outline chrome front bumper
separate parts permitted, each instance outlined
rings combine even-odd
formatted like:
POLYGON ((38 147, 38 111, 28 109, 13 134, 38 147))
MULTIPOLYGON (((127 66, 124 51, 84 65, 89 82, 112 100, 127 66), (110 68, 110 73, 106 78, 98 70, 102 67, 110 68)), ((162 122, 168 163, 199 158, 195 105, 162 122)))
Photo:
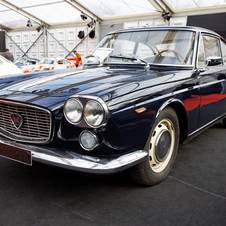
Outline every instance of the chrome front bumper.
POLYGON ((121 171, 139 163, 143 161, 147 156, 147 152, 142 150, 136 150, 128 154, 121 155, 120 157, 112 158, 113 157, 105 158, 100 158, 87 155, 84 155, 73 152, 71 150, 51 148, 48 147, 31 145, 20 143, 4 138, 0 136, 0 156, 2 156, 28 165, 32 165, 32 161, 36 161, 55 166, 63 168, 70 169, 82 172, 98 174, 106 174, 115 173, 121 171))

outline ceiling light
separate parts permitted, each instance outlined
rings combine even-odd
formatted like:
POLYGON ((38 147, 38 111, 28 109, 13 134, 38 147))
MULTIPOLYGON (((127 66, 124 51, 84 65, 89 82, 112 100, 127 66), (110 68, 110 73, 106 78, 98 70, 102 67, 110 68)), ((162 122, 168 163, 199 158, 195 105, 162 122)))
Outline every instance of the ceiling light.
POLYGON ((40 32, 40 31, 43 27, 43 25, 41 25, 35 29, 39 32, 40 32))
POLYGON ((90 32, 89 37, 89 38, 93 39, 95 36, 95 29, 94 29, 90 32))
POLYGON ((79 31, 78 36, 81 40, 82 39, 85 37, 85 32, 83 31, 79 31))
POLYGON ((92 28, 95 22, 95 20, 92 20, 91 22, 86 25, 90 28, 92 28))
POLYGON ((27 27, 31 27, 32 25, 31 20, 30 22, 30 18, 27 22, 27 27))
POLYGON ((163 11, 162 14, 163 19, 164 17, 164 21, 167 21, 165 20, 169 21, 171 17, 170 12, 163 11))

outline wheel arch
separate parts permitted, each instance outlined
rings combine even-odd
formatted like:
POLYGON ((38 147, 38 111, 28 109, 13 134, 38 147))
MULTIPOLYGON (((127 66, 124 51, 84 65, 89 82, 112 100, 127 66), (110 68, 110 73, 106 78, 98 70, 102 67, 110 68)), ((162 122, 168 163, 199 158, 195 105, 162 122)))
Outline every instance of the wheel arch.
POLYGON ((186 112, 184 105, 182 101, 178 99, 170 99, 162 105, 160 109, 158 110, 157 115, 158 116, 161 111, 167 107, 171 107, 176 113, 179 121, 180 129, 180 142, 183 142, 186 138, 188 135, 188 120, 186 112))

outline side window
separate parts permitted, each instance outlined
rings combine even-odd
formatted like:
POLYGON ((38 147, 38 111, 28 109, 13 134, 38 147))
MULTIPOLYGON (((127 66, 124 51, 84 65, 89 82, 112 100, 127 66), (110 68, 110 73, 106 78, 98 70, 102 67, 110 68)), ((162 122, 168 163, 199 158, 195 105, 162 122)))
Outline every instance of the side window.
POLYGON ((207 58, 208 57, 221 57, 220 44, 219 39, 211 36, 205 35, 204 35, 200 37, 199 49, 198 58, 198 67, 204 67, 205 65, 205 61, 207 58))
POLYGON ((204 49, 205 53, 205 58, 212 56, 219 57, 221 57, 220 46, 219 39, 209 36, 203 36, 204 49))
POLYGON ((226 43, 225 42, 221 40, 222 54, 224 65, 226 65, 226 43))

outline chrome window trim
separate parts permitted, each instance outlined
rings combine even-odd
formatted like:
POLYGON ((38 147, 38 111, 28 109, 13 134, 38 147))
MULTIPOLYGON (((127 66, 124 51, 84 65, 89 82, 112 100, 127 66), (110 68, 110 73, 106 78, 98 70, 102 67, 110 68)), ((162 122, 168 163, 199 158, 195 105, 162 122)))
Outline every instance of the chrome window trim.
MULTIPOLYGON (((200 39, 204 36, 208 36, 218 39, 219 43, 219 46, 222 59, 223 59, 222 49, 221 42, 221 37, 217 34, 213 33, 209 33, 206 31, 200 31, 199 34, 197 46, 196 62, 194 63, 196 63, 196 67, 197 69, 199 68, 198 63, 198 57, 199 51, 200 39)), ((224 65, 223 63, 222 66, 224 65)))
MULTIPOLYGON (((107 33, 106 36, 109 35, 111 35, 119 33, 140 32, 145 31, 163 31, 168 30, 183 31, 187 31, 194 32, 194 45, 192 63, 188 65, 181 65, 174 64, 176 65, 168 64, 158 64, 148 63, 149 65, 158 66, 165 66, 190 68, 196 68, 197 64, 196 65, 196 60, 198 49, 198 39, 199 33, 204 32, 205 32, 208 34, 212 34, 216 36, 218 35, 213 33, 209 33, 206 31, 202 31, 204 30, 198 31, 197 29, 182 27, 174 27, 170 26, 172 27, 159 27, 151 28, 151 29, 147 27, 147 28, 128 29, 120 30, 115 31, 107 33)), ((103 65, 107 65, 110 63, 103 63, 103 65)), ((96 47, 94 50, 95 51, 96 47)))

